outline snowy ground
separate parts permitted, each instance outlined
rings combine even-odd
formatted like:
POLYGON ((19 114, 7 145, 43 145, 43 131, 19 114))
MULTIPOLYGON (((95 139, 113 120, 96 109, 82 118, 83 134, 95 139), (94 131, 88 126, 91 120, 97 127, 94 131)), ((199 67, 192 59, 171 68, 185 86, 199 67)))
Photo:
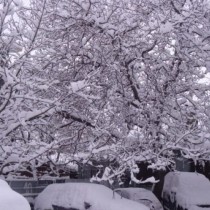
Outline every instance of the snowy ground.
POLYGON ((71 208, 77 210, 83 210, 87 209, 92 210, 149 210, 149 208, 139 203, 123 198, 116 193, 115 193, 110 189, 102 185, 97 184, 83 183, 65 183, 63 184, 54 184, 50 185, 41 193, 39 195, 35 201, 35 210, 53 210, 53 206, 58 206, 63 207, 68 209, 71 208))
POLYGON ((9 185, 8 185, 6 181, 0 179, 0 210, 29 210, 31 209, 29 204, 28 202, 23 196, 16 192, 11 189, 9 185))

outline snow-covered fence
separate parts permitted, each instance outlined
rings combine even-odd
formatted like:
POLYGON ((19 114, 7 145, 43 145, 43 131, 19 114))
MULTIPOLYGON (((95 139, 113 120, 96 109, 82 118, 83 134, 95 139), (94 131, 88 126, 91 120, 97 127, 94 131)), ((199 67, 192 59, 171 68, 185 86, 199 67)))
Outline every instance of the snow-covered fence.
POLYGON ((32 207, 33 207, 35 197, 41 192, 45 189, 44 188, 50 184, 55 183, 61 183, 66 181, 64 179, 50 180, 37 180, 29 179, 25 180, 23 179, 21 180, 7 180, 8 183, 13 190, 23 195, 29 202, 32 207))
POLYGON ((56 178, 55 179, 41 180, 35 180, 31 179, 23 180, 25 179, 15 180, 6 180, 12 189, 17 192, 23 195, 29 202, 33 210, 34 200, 38 194, 42 192, 48 185, 55 183, 59 183, 74 182, 89 182, 89 179, 67 179, 61 178, 63 179, 56 178))

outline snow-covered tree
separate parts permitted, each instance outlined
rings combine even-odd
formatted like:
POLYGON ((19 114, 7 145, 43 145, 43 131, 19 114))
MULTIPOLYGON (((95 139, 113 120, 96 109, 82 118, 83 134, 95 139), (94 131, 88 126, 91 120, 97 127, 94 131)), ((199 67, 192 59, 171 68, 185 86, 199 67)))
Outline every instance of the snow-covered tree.
POLYGON ((38 75, 38 71, 45 68, 44 65, 37 62, 39 58, 36 54, 43 42, 42 36, 39 32, 40 29, 46 1, 43 2, 39 10, 32 10, 29 8, 24 8, 20 1, 8 0, 2 0, 0 3, 0 28, 1 59, 0 72, 1 77, 0 100, 0 116, 1 120, 0 125, 1 134, 0 136, 1 150, 0 162, 1 160, 0 174, 5 173, 20 168, 30 162, 33 161, 51 148, 49 142, 45 143, 41 137, 41 131, 42 124, 46 125, 44 116, 55 108, 56 104, 56 100, 53 98, 49 99, 40 94, 36 94, 46 87, 50 87, 49 80, 48 78, 42 78, 41 75, 38 75), (31 19, 26 18, 31 14, 31 19))
POLYGON ((134 161, 151 160, 153 167, 163 167, 171 160, 171 150, 181 149, 184 156, 196 159, 208 154, 207 150, 203 147, 204 143, 209 137, 209 84, 205 82, 209 69, 209 6, 207 1, 201 0, 139 0, 103 1, 87 0, 44 0, 32 0, 30 6, 24 6, 15 1, 1 1, 1 82, 1 113, 1 149, 4 153, 1 157, 2 164, 1 173, 12 164, 17 168, 29 163, 35 168, 40 164, 50 160, 53 164, 74 162, 91 163, 91 160, 111 159, 119 167, 114 167, 110 170, 117 176, 123 173, 128 168, 132 169, 134 161))

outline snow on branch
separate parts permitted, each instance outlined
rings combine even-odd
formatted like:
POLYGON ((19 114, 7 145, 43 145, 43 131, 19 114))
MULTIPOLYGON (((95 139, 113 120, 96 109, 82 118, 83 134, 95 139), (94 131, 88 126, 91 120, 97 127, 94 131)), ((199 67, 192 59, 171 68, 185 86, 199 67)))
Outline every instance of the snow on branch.
POLYGON ((158 183, 159 181, 160 180, 156 180, 153 176, 149 178, 148 178, 145 180, 144 181, 140 180, 139 180, 135 177, 133 172, 131 172, 131 179, 134 183, 139 184, 151 183, 155 184, 153 183, 158 183))
MULTIPOLYGON (((54 108, 56 106, 51 106, 49 107, 48 107, 44 109, 38 110, 34 110, 30 112, 26 112, 24 113, 24 117, 22 121, 22 122, 26 122, 24 124, 28 121, 32 120, 38 117, 43 114, 48 112, 50 110, 54 108)), ((22 125, 22 124, 19 120, 19 122, 14 123, 11 125, 10 125, 8 129, 2 133, 2 137, 6 137, 7 136, 12 132, 18 128, 18 127, 22 125)))

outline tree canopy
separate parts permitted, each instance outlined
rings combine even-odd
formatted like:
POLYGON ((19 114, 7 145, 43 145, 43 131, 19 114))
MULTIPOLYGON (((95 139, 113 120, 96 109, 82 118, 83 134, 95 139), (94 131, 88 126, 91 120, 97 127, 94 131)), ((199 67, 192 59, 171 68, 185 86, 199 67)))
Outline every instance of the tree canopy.
POLYGON ((32 174, 36 177, 36 168, 47 161, 55 165, 73 163, 87 163, 92 164, 92 160, 108 160, 116 163, 112 170, 115 176, 122 174, 127 169, 132 169, 137 161, 147 160, 151 162, 151 167, 158 168, 165 166, 173 160, 173 150, 180 150, 183 156, 197 160, 209 158, 209 150, 205 145, 209 142, 210 116, 209 90, 210 42, 210 6, 206 0, 122 0, 117 1, 103 0, 32 0, 26 6, 17 0, 0 0, 0 144, 0 160, 1 164, 0 175, 25 169, 30 165, 32 174))

